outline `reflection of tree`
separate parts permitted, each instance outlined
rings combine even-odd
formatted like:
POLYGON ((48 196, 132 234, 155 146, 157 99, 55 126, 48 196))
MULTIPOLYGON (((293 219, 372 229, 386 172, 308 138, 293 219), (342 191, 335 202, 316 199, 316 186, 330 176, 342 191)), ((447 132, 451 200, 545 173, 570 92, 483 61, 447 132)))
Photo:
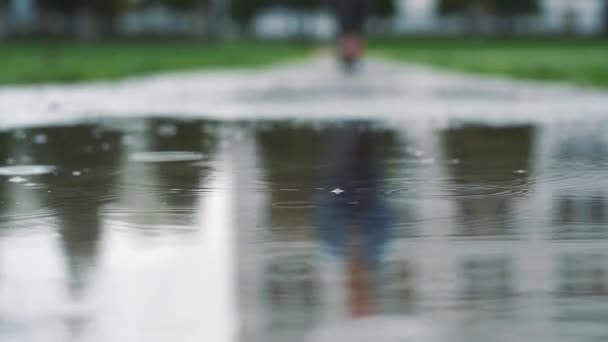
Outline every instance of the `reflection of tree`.
MULTIPOLYGON (((214 144, 208 140, 203 140, 204 134, 199 121, 184 121, 156 119, 152 119, 147 122, 148 128, 148 139, 151 139, 150 151, 174 151, 199 152, 208 157, 214 144)), ((168 190, 163 198, 169 208, 192 210, 198 197, 196 189, 200 187, 201 172, 210 171, 202 167, 196 167, 179 163, 162 163, 153 165, 158 171, 158 185, 161 189, 168 190)))
POLYGON ((353 123, 346 126, 329 127, 321 130, 313 127, 297 127, 287 124, 276 124, 272 128, 258 131, 257 138, 265 168, 267 184, 270 192, 272 207, 270 218, 270 228, 284 239, 295 239, 302 237, 310 238, 314 224, 312 214, 312 207, 319 204, 313 202, 319 193, 326 194, 335 188, 352 189, 355 194, 351 199, 364 207, 366 201, 373 201, 377 196, 381 196, 380 184, 383 180, 379 169, 381 164, 392 156, 396 150, 397 140, 394 133, 380 130, 376 131, 364 124, 353 123), (358 134, 357 143, 353 145, 353 137, 358 134))
POLYGON ((608 147, 602 139, 603 135, 603 132, 594 132, 591 134, 587 134, 575 136, 570 136, 565 140, 560 142, 557 151, 556 159, 559 163, 568 162, 581 162, 586 164, 591 163, 604 163, 607 159, 608 153, 608 147))
POLYGON ((407 261, 399 260, 392 261, 383 263, 381 275, 379 282, 380 289, 379 294, 382 298, 383 306, 383 311, 387 313, 394 314, 410 313, 413 311, 415 302, 415 294, 414 282, 415 274, 413 264, 407 261))
POLYGON ((270 229, 276 234, 274 238, 289 239, 311 238, 313 224, 311 211, 315 190, 318 185, 318 175, 322 170, 322 157, 325 150, 329 132, 316 129, 312 127, 294 127, 287 124, 277 124, 268 129, 259 130, 257 134, 257 140, 266 175, 266 179, 272 206, 270 214, 270 229))
POLYGON ((555 227, 554 236, 557 239, 603 239, 608 238, 608 230, 606 226, 607 215, 606 211, 607 201, 602 193, 592 197, 560 197, 554 200, 554 223, 555 227))
POLYGON ((559 269, 559 293, 564 296, 597 295, 608 295, 608 265, 606 255, 602 254, 587 253, 581 254, 567 254, 562 256, 559 269))
MULTIPOLYGON (((0 166, 4 166, 9 156, 9 132, 0 132, 0 166)), ((8 206, 7 200, 8 200, 7 196, 8 186, 8 179, 0 178, 0 218, 4 213, 4 212, 8 206)))
POLYGON ((492 257, 484 256, 485 257, 469 258, 463 262, 463 293, 466 298, 475 299, 494 299, 503 298, 513 294, 513 279, 511 260, 503 256, 492 257))
POLYGON ((138 141, 143 146, 135 147, 129 152, 173 152, 200 153, 203 157, 203 161, 171 162, 158 162, 154 161, 144 162, 129 160, 125 167, 124 179, 126 191, 121 208, 129 214, 127 222, 142 226, 151 227, 166 225, 190 227, 194 225, 198 208, 196 203, 200 196, 201 181, 210 171, 211 166, 207 163, 214 148, 215 139, 208 130, 202 130, 208 125, 197 121, 188 121, 165 119, 150 119, 145 121, 145 128, 138 136, 134 134, 131 140, 138 141))
POLYGON ((266 284, 266 296, 271 314, 273 329, 283 329, 287 330, 310 327, 313 322, 320 296, 320 281, 318 272, 312 263, 313 257, 305 255, 290 255, 273 261, 267 265, 264 277, 266 284))
POLYGON ((48 206, 54 209, 59 222, 59 230, 69 272, 69 285, 71 294, 78 299, 86 288, 89 274, 96 266, 101 235, 101 226, 100 211, 102 206, 111 200, 116 182, 116 176, 120 161, 120 133, 113 131, 104 131, 93 125, 81 125, 72 127, 38 129, 32 130, 31 135, 45 135, 49 143, 32 147, 33 157, 39 163, 55 165, 61 170, 57 175, 46 178, 48 189, 47 197, 48 206), (77 176, 71 172, 78 172, 77 176))
POLYGON ((503 128, 496 128, 481 126, 470 126, 462 128, 450 130, 444 133, 443 142, 446 160, 453 161, 448 168, 452 192, 456 197, 458 208, 458 216, 461 220, 461 224, 458 228, 458 235, 503 235, 513 233, 511 225, 513 198, 504 193, 516 193, 524 188, 531 167, 532 147, 535 130, 530 126, 519 126, 503 128))

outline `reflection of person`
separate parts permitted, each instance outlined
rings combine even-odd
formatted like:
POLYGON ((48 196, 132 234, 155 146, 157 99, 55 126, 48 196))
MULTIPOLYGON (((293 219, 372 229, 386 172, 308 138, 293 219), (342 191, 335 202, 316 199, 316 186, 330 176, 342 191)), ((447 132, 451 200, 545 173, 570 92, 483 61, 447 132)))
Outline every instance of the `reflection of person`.
POLYGON ((391 316, 384 313, 378 301, 379 277, 386 265, 385 252, 392 236, 393 215, 382 193, 382 173, 377 161, 379 159, 378 140, 382 138, 382 134, 372 133, 365 124, 355 124, 332 134, 335 140, 329 143, 331 153, 321 168, 324 172, 323 189, 316 202, 316 223, 318 234, 326 248, 336 261, 344 280, 338 284, 346 302, 344 312, 338 308, 328 308, 328 314, 338 313, 338 316, 328 316, 312 331, 308 341, 314 342, 359 341, 391 342, 432 341, 434 336, 427 324, 403 317, 391 316))
POLYGON ((363 52, 363 34, 365 22, 368 14, 369 0, 332 0, 339 27, 340 35, 340 56, 346 68, 352 69, 361 57, 363 52))
POLYGON ((333 254, 345 261, 345 290, 348 300, 348 310, 352 318, 368 316, 374 312, 374 297, 376 272, 380 266, 382 255, 390 236, 391 212, 381 196, 379 171, 376 165, 372 134, 354 129, 336 134, 336 143, 332 144, 333 153, 330 159, 325 182, 326 190, 318 200, 317 223, 319 235, 333 254), (340 190, 331 192, 332 189, 340 190))

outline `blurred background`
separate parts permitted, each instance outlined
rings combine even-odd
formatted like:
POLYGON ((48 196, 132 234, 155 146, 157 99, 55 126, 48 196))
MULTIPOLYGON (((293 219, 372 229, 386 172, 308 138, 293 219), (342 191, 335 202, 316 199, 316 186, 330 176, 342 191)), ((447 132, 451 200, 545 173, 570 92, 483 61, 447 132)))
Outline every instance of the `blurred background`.
MULTIPOLYGON (((336 27, 327 1, 323 0, 1 0, 0 5, 0 36, 7 38, 18 36, 56 36, 87 40, 103 37, 192 37, 212 39, 255 38, 271 39, 304 38, 314 40, 324 40, 332 37, 336 27)), ((603 0, 374 0, 368 33, 375 36, 427 35, 436 36, 473 35, 515 35, 519 36, 560 35, 595 36, 608 35, 608 1, 603 0)))
MULTIPOLYGON (((118 78, 163 71, 264 66, 283 61, 309 57, 335 42, 337 27, 330 0, 0 0, 0 49, 5 67, 0 72, 0 84, 63 82, 118 78)), ((372 0, 366 30, 368 50, 371 54, 409 63, 421 63, 468 72, 487 73, 527 79, 560 80, 595 86, 608 86, 608 51, 604 39, 608 34, 608 0, 372 0)))
POLYGON ((330 0, 0 0, 0 342, 262 341, 432 341, 419 336, 444 334, 455 342, 556 341, 608 342, 608 91, 608 0, 370 0, 371 14, 365 29, 366 59, 361 72, 346 78, 337 66, 338 28, 330 0), (567 84, 522 82, 441 72, 444 69, 530 80, 559 81, 567 84), (189 71, 164 76, 66 86, 62 83, 118 79, 167 71, 189 71), (251 71, 293 61, 289 66, 251 71))

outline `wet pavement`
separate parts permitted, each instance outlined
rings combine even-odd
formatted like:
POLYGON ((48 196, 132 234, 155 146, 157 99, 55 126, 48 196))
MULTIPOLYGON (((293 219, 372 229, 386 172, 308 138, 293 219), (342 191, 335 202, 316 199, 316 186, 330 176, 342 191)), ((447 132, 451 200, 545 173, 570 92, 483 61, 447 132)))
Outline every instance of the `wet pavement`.
MULTIPOLYGON (((606 341, 608 337, 608 179, 604 176, 608 161, 608 119, 602 118, 600 93, 563 86, 520 85, 506 97, 490 85, 475 96, 463 87, 419 99, 421 103, 455 104, 454 111, 434 112, 438 107, 391 107, 392 114, 362 117, 366 106, 382 102, 381 83, 359 84, 330 75, 324 91, 305 77, 288 87, 276 82, 240 97, 261 101, 311 104, 310 115, 287 115, 279 120, 254 103, 240 109, 260 108, 259 116, 229 115, 225 120, 203 119, 201 111, 167 115, 135 111, 87 111, 57 103, 53 114, 34 111, 27 119, 3 115, 0 136, 0 342, 101 341, 303 341, 310 342, 341 341, 606 341), (546 96, 579 91, 574 104, 552 117, 522 110, 540 107, 546 96), (481 104, 464 114, 466 96, 469 100, 515 102, 481 116, 481 104), (314 108, 324 108, 342 96, 344 113, 350 108, 354 114, 323 117, 314 108), (527 86, 537 88, 537 97, 523 94, 527 86)), ((385 97, 399 98, 399 87, 386 83, 385 97)), ((3 90, 0 99, 11 91, 36 92, 32 89, 3 90)), ((422 85, 411 92, 433 89, 422 85)))
POLYGON ((226 121, 297 118, 323 120, 380 118, 390 120, 399 120, 406 116, 412 123, 433 120, 438 123, 454 119, 473 120, 497 123, 529 122, 533 121, 541 123, 554 120, 576 120, 582 117, 601 117, 607 114, 608 92, 566 84, 512 80, 487 76, 482 77, 452 72, 440 71, 420 66, 402 65, 374 59, 367 61, 361 74, 354 78, 343 75, 329 56, 321 56, 313 60, 266 69, 169 73, 128 79, 121 81, 102 81, 83 84, 65 85, 53 84, 11 87, 0 87, 0 113, 11 113, 1 117, 0 128, 75 122, 100 117, 123 117, 127 115, 147 115, 164 116, 178 113, 182 116, 203 117, 226 121))

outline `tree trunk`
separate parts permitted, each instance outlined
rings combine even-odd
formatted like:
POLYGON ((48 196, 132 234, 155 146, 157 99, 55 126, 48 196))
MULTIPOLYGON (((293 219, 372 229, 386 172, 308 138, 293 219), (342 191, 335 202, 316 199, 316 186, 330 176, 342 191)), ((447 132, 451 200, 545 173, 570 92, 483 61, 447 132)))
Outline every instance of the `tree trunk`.
POLYGON ((229 1, 223 0, 209 0, 209 4, 207 8, 206 25, 206 31, 208 38, 214 40, 223 39, 226 33, 229 15, 229 10, 230 6, 229 1))
POLYGON ((603 35, 606 37, 608 37, 608 0, 604 0, 603 13, 603 35))
POLYGON ((297 13, 297 31, 296 35, 297 39, 301 41, 305 40, 306 34, 306 18, 305 11, 303 10, 298 10, 297 13))

